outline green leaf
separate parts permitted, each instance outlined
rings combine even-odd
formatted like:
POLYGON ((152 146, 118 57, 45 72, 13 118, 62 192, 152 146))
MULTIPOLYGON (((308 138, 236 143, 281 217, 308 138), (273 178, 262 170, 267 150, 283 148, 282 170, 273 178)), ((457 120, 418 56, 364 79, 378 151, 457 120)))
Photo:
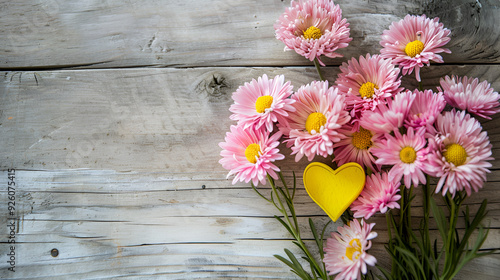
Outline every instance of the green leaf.
POLYGON ((262 198, 270 203, 272 203, 272 201, 264 196, 265 195, 262 195, 254 185, 252 182, 251 185, 255 192, 262 198))
POLYGON ((461 243, 459 247, 458 246, 458 251, 461 252, 465 249, 466 244, 467 244, 470 237, 473 233, 480 225, 482 221, 486 216, 488 212, 486 210, 487 205, 487 201, 488 200, 484 199, 473 220, 470 224, 465 233, 461 243))
MULTIPOLYGON (((409 278, 406 272, 406 268, 405 264, 401 262, 401 260, 400 256, 396 255, 393 251, 388 248, 390 247, 386 245, 385 247, 387 252, 390 254, 392 261, 392 263, 397 265, 400 270, 404 275, 405 277, 403 278, 408 279, 410 279, 409 278)), ((394 248, 397 246, 393 245, 393 249, 394 248)))
POLYGON ((435 264, 438 268, 439 264, 439 260, 440 261, 442 257, 445 252, 445 248, 446 247, 442 246, 438 253, 437 243, 437 239, 435 239, 434 246, 434 251, 436 263, 435 264))
POLYGON ((313 279, 317 279, 317 275, 316 275, 314 267, 312 263, 310 263, 310 270, 312 274, 313 279))
POLYGON ((464 212, 463 213, 464 216, 465 226, 466 229, 470 227, 470 216, 469 205, 466 205, 466 211, 464 212))
POLYGON ((283 196, 286 198, 291 200, 291 196, 290 196, 288 188, 285 180, 281 172, 278 172, 278 174, 283 185, 286 191, 286 196, 283 192, 283 196))
POLYGON ((271 202, 280 212, 284 212, 283 211, 276 203, 274 199, 274 197, 273 192, 270 193, 271 198, 271 202))
POLYGON ((272 177, 268 175, 269 176, 267 176, 270 183, 270 184, 275 185, 275 181, 272 177))
POLYGON ((370 169, 372 168, 366 167, 366 175, 369 176, 374 172, 370 169))
POLYGON ((321 237, 321 241, 323 245, 324 235, 324 234, 328 225, 333 221, 331 220, 329 220, 325 225, 322 230, 321 237))
POLYGON ((316 231, 315 225, 314 224, 311 218, 309 218, 309 223, 311 231, 315 240, 316 244, 318 248, 320 254, 322 260, 324 256, 323 249, 323 241, 319 239, 319 237, 316 231))
POLYGON ((289 209, 292 211, 294 207, 293 204, 293 202, 291 200, 284 191, 281 187, 277 187, 276 189, 277 189, 279 193, 283 196, 286 203, 289 209))
POLYGON ((291 271, 297 275, 302 279, 307 280, 312 280, 311 276, 307 273, 296 259, 294 255, 287 249, 284 249, 285 253, 287 254, 291 261, 288 260, 283 257, 278 255, 274 255, 274 257, 275 257, 284 263, 292 269, 291 271))
POLYGON ((421 251, 422 252, 426 251, 425 250, 423 243, 423 241, 418 238, 417 237, 415 233, 414 234, 413 230, 411 230, 408 232, 417 245, 418 247, 421 251))
POLYGON ((279 217, 275 215, 274 214, 274 218, 276 218, 287 230, 292 236, 295 236, 293 231, 291 229, 281 218, 282 217, 279 217))
POLYGON ((343 213, 341 216, 342 221, 344 224, 348 224, 349 221, 347 219, 343 213))
MULTIPOLYGON (((393 279, 389 272, 387 270, 382 267, 378 265, 376 265, 376 266, 385 277, 385 279, 390 280, 392 280, 393 279)), ((378 275, 377 276, 378 278, 382 280, 383 279, 382 276, 378 275)))
POLYGON ((488 255, 494 253, 495 250, 491 250, 487 252, 478 254, 477 253, 486 240, 489 232, 489 228, 484 233, 484 229, 481 225, 478 230, 478 236, 473 248, 471 250, 467 252, 465 256, 455 269, 455 270, 451 276, 452 277, 453 277, 469 262, 475 258, 476 258, 488 255))
POLYGON ((292 262, 291 262, 283 257, 279 255, 272 255, 284 263, 288 266, 293 269, 295 269, 295 267, 292 262))
POLYGON ((302 266, 298 261, 291 251, 287 250, 289 249, 284 249, 285 252, 294 265, 298 268, 300 268, 301 274, 305 275, 310 279, 312 279, 310 275, 306 272, 304 270, 302 266))
POLYGON ((302 251, 304 253, 307 255, 306 248, 303 247, 306 245, 300 244, 300 243, 296 241, 292 241, 292 243, 299 247, 302 251))
POLYGON ((407 202, 406 206, 408 207, 411 206, 411 202, 415 199, 416 195, 411 195, 407 202))
POLYGON ((315 261, 310 259, 306 256, 301 257, 309 263, 310 267, 310 270, 313 275, 313 279, 317 279, 316 275, 316 271, 319 275, 322 275, 322 271, 319 271, 316 266, 315 261))
MULTIPOLYGON (((394 236, 396 240, 400 244, 404 244, 406 245, 402 238, 398 230, 397 229, 394 233, 394 236)), ((391 215, 392 219, 390 219, 391 224, 394 229, 396 229, 399 227, 396 224, 395 218, 391 215)))
POLYGON ((420 262, 416 256, 411 252, 410 251, 400 247, 396 247, 395 249, 406 257, 406 258, 411 261, 407 261, 407 267, 408 267, 414 272, 413 276, 414 274, 416 276, 418 271, 414 268, 416 267, 425 278, 425 272, 420 262))
POLYGON ((430 199, 429 204, 430 202, 431 209, 433 213, 434 218, 437 224, 438 230, 440 234, 444 244, 446 244, 448 239, 447 236, 447 221, 443 212, 442 209, 437 206, 435 201, 434 199, 430 199))

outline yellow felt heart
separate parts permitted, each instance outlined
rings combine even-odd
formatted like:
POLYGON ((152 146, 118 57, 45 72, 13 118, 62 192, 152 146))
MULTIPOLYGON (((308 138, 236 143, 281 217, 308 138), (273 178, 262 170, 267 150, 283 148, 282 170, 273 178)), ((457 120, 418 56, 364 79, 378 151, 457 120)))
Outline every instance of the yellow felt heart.
POLYGON ((334 170, 325 164, 317 162, 312 162, 306 168, 303 177, 304 185, 309 195, 329 216, 335 222, 359 195, 363 189, 365 184, 365 173, 362 167, 358 164, 353 162, 345 164, 334 170))

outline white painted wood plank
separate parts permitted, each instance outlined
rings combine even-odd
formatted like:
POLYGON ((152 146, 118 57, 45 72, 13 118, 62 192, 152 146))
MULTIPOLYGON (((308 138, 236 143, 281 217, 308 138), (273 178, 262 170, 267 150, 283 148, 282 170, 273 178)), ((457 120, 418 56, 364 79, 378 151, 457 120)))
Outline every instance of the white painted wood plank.
MULTIPOLYGON (((274 208, 270 205, 254 202, 259 199, 251 188, 244 184, 239 184, 232 187, 227 185, 227 181, 212 182, 208 183, 206 188, 174 189, 168 187, 168 182, 156 182, 157 189, 153 189, 148 180, 155 181, 149 174, 143 173, 136 176, 141 176, 142 182, 126 182, 130 177, 124 174, 106 177, 95 171, 86 171, 86 177, 95 177, 91 180, 77 179, 79 171, 69 170, 65 172, 65 182, 58 182, 57 172, 17 171, 16 177, 21 187, 17 190, 20 201, 17 213, 24 220, 43 220, 66 221, 83 220, 93 222, 115 221, 120 222, 154 224, 156 220, 167 218, 192 217, 196 218, 205 217, 211 217, 220 218, 223 222, 227 216, 229 222, 234 217, 262 217, 269 218, 274 215, 274 208), (47 181, 38 180, 38 173, 43 173, 47 181), (135 189, 129 189, 127 185, 134 185, 135 189), (100 183, 93 181, 101 179, 100 183), (73 214, 67 216, 68 211, 73 214), (128 189, 123 188, 124 184, 128 189)), ((496 196, 497 191, 491 183, 486 185, 481 192, 470 197, 467 202, 471 207, 471 211, 475 212, 484 198, 490 198, 489 203, 490 216, 496 218, 500 209, 500 202, 496 196)), ((322 211, 313 203, 301 186, 301 177, 298 177, 299 188, 295 200, 297 212, 302 217, 323 215, 322 211)), ((417 197, 414 201, 415 205, 412 217, 417 219, 422 217, 420 190, 415 190, 417 197)), ((490 226, 494 228, 500 226, 500 221, 492 220, 490 226)), ((202 184, 201 180, 191 180, 190 185, 202 184)), ((262 192, 269 197, 269 188, 260 188, 262 192)), ((463 228, 462 221, 459 221, 459 228, 463 228)), ((437 201, 438 205, 444 205, 443 201, 437 201)), ((166 171, 164 175, 175 175, 166 171)), ((431 224, 430 228, 435 230, 435 225, 431 224)), ((6 178, 7 174, 1 174, 6 178)))
MULTIPOLYGON (((96 1, 83 1, 39 0, 0 3, 0 69, 77 67, 100 68, 142 66, 271 66, 312 65, 309 61, 293 52, 283 52, 284 44, 274 38, 274 23, 289 5, 289 1, 267 0, 252 1, 238 0, 229 1, 225 0, 125 1, 116 0, 96 1)), ((348 58, 369 53, 378 53, 381 33, 394 21, 398 21, 407 14, 425 14, 430 17, 439 16, 447 27, 452 30, 452 40, 449 45, 453 54, 444 56, 446 62, 461 63, 500 63, 499 19, 500 7, 493 1, 453 0, 437 1, 416 0, 390 1, 340 0, 335 2, 341 6, 344 16, 350 24, 353 40, 350 47, 340 51, 348 58)), ((346 59, 324 60, 328 63, 337 65, 346 59)))
MULTIPOLYGON (((0 136, 0 141, 5 144, 0 149, 0 157, 7 159, 0 163, 1 168, 60 169, 89 168, 122 171, 162 171, 167 169, 171 172, 223 172, 218 163, 220 149, 217 144, 222 141, 231 124, 228 108, 232 102, 231 93, 244 83, 267 73, 271 77, 282 73, 296 88, 317 78, 314 68, 300 68, 210 68, 184 69, 145 69, 60 71, 16 72, 4 72, 3 85, 0 89, 1 128, 3 132, 0 136)), ((493 88, 500 89, 500 66, 486 66, 441 66, 426 68, 422 72, 425 88, 435 88, 439 83, 439 77, 448 74, 467 75, 489 81, 493 88)), ((497 118, 483 122, 494 144, 500 140, 497 118)), ((338 68, 326 68, 326 77, 331 81, 335 80, 338 68)), ((416 87, 413 77, 406 77, 404 83, 410 88, 416 87)), ((499 151, 495 144, 494 157, 499 159, 499 151)))
MULTIPOLYGON (((287 233, 272 217, 277 212, 244 184, 231 185, 219 163, 219 146, 229 126, 230 95, 240 85, 265 73, 272 77, 283 73, 296 87, 317 78, 314 68, 209 68, 187 69, 147 69, 5 72, 0 88, 0 145, 1 170, 15 167, 19 186, 17 215, 20 219, 18 237, 19 272, 7 274, 6 254, 0 255, 0 277, 17 279, 90 278, 114 278, 119 277, 152 279, 171 278, 176 279, 207 278, 290 279, 293 275, 271 255, 283 253, 282 248, 294 248, 287 233), (61 253, 57 258, 51 257, 49 251, 56 247, 61 253)), ((484 248, 498 248, 500 243, 500 196, 497 187, 500 176, 500 161, 496 160, 484 190, 471 197, 469 201, 473 212, 484 197, 490 200, 491 232, 484 248)), ((436 87, 438 77, 444 73, 474 76, 489 80, 494 88, 500 88, 499 66, 439 66, 424 70, 422 74, 426 87, 436 87)), ((499 254, 476 261, 465 268, 458 279, 476 278, 493 279, 499 272, 499 254)), ((300 214, 305 238, 312 238, 306 229, 308 216, 320 225, 328 219, 301 189, 297 195, 297 210, 300 214)), ((373 249, 381 264, 387 264, 382 242, 388 238, 384 228, 376 228, 380 236, 373 249)), ((484 122, 496 147, 500 141, 497 116, 492 121, 484 122)), ((289 159, 282 164, 289 180, 293 169, 300 174, 307 162, 295 163, 289 159)), ((333 67, 326 69, 326 76, 332 81, 339 70, 333 67)), ((8 176, 4 170, 0 174, 0 185, 4 187, 8 176)), ((386 224, 382 215, 373 220, 382 227, 386 224)), ((1 205, 5 205, 6 193, 3 188, 0 197, 1 205)), ((421 208, 415 207, 415 221, 421 216, 421 208)), ((0 211, 1 221, 5 221, 6 211, 0 211)), ((494 155, 498 158, 499 149, 495 148, 494 155)), ((405 79, 405 83, 412 84, 412 79, 405 79)), ((7 244, 0 244, 2 252, 7 244)))
MULTIPOLYGON (((239 200, 240 194, 220 193, 219 198, 211 203, 231 209, 227 217, 219 217, 205 211, 206 202, 200 204, 181 201, 161 204, 150 197, 146 199, 141 197, 145 193, 125 194, 136 196, 135 204, 130 205, 129 200, 121 197, 109 197, 97 198, 87 193, 74 194, 51 192, 23 194, 22 196, 33 208, 21 218, 17 240, 20 245, 17 250, 20 273, 13 275, 20 278, 65 276, 76 277, 80 275, 107 277, 154 274, 167 275, 183 278, 194 273, 203 272, 212 277, 217 277, 224 273, 234 273, 240 277, 275 277, 279 270, 282 274, 287 270, 269 259, 274 253, 281 253, 283 247, 292 248, 288 235, 273 218, 263 216, 274 212, 268 207, 262 207, 255 217, 239 216, 240 212, 249 208, 230 202, 239 200), (193 209, 180 216, 172 216, 171 205, 182 205, 182 203, 190 204, 193 209), (52 248, 57 248, 60 254, 56 259, 49 255, 52 248), (113 201, 123 203, 119 206, 113 205, 113 201), (109 272, 106 267, 112 268, 109 272)), ((388 238, 383 228, 375 228, 379 234, 373 249, 383 264, 383 243, 388 238)), ((242 189, 243 196, 248 195, 245 199, 256 208, 263 205, 261 199, 247 189, 242 189)), ((489 248, 500 242, 500 230, 493 229, 485 247, 489 248)), ((313 238, 305 228, 307 217, 299 218, 305 239, 313 238)), ((321 226, 329 219, 324 215, 314 218, 317 225, 321 226)), ((185 195, 184 199, 192 197, 205 197, 205 190, 197 190, 198 194, 185 195)), ((383 226, 384 216, 372 220, 383 226)), ((23 186, 23 177, 18 182, 23 186)), ((0 260, 5 261, 5 256, 0 256, 0 260)), ((289 277, 285 274, 279 277, 289 277)), ((434 229, 433 234, 438 235, 434 229)))

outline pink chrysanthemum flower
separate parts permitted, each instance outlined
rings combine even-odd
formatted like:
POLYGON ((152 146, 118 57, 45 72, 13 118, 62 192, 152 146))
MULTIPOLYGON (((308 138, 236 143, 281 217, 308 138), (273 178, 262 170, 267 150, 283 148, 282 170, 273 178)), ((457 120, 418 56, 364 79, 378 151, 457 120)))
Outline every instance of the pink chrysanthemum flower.
POLYGON ((349 36, 349 25, 345 19, 342 19, 342 10, 330 0, 300 0, 298 1, 291 1, 291 5, 280 17, 274 26, 276 33, 276 38, 284 42, 286 46, 284 50, 294 50, 301 55, 312 61, 317 58, 320 64, 324 66, 324 63, 318 58, 322 55, 332 58, 343 56, 335 52, 340 48, 345 48, 352 39, 349 36))
POLYGON ((365 110, 374 110, 379 103, 386 103, 385 100, 400 92, 403 88, 399 88, 401 81, 399 74, 399 69, 394 67, 390 59, 384 59, 378 55, 371 56, 367 53, 366 57, 360 56, 359 63, 354 57, 347 63, 343 63, 340 67, 341 72, 336 81, 340 93, 346 95, 346 99, 347 109, 351 111, 351 116, 359 118, 361 112, 365 110))
POLYGON ((487 81, 480 82, 477 78, 474 79, 466 77, 461 77, 463 78, 452 76, 451 78, 447 76, 445 78, 441 78, 440 83, 442 88, 438 89, 443 91, 446 101, 452 106, 463 110, 467 110, 468 112, 486 119, 492 119, 489 116, 500 112, 499 102, 500 96, 498 92, 494 92, 487 81))
POLYGON ((388 174, 390 180, 400 181, 403 176, 404 178, 404 182, 407 188, 410 188, 412 182, 415 187, 420 183, 426 184, 426 178, 424 172, 427 172, 427 166, 426 157, 428 152, 426 148, 426 141, 423 134, 425 131, 421 129, 420 133, 414 133, 413 127, 409 127, 406 135, 401 135, 397 129, 395 132, 395 137, 388 134, 385 135, 386 140, 381 141, 381 143, 378 147, 373 149, 372 153, 378 158, 375 163, 383 165, 393 165, 388 174))
POLYGON ((380 166, 374 165, 375 159, 370 151, 378 144, 381 135, 373 133, 373 132, 362 127, 349 124, 342 126, 339 132, 345 135, 347 137, 334 144, 334 160, 339 165, 349 162, 356 162, 362 166, 370 168, 372 170, 380 170, 380 166))
POLYGON ((416 129, 424 128, 429 125, 433 124, 437 115, 439 115, 446 105, 446 102, 443 96, 443 92, 434 93, 430 90, 425 90, 422 92, 417 89, 413 92, 416 96, 414 101, 411 106, 407 117, 404 124, 408 127, 412 127, 416 129))
POLYGON ((412 104, 415 98, 415 94, 410 91, 406 91, 395 95, 393 99, 389 99, 387 105, 381 104, 373 111, 368 110, 364 111, 360 119, 359 124, 363 127, 375 133, 382 134, 397 130, 402 127, 412 104))
POLYGON ((315 81, 307 85, 301 87, 292 97, 295 102, 293 105, 295 110, 289 114, 288 122, 288 126, 280 126, 280 130, 288 137, 287 145, 292 147, 292 155, 296 154, 295 160, 298 161, 305 155, 310 162, 316 154, 325 157, 333 153, 333 144, 346 137, 343 134, 338 132, 341 126, 348 122, 350 118, 345 108, 345 96, 338 94, 337 88, 329 87, 327 81, 321 82, 315 81))
POLYGON ((326 240, 325 255, 323 261, 330 276, 338 273, 334 280, 339 280, 344 279, 348 280, 355 279, 361 279, 361 274, 367 274, 367 265, 374 266, 377 261, 375 257, 367 253, 372 244, 371 239, 376 238, 377 232, 371 232, 376 223, 367 224, 362 219, 360 224, 357 219, 353 219, 349 224, 342 227, 338 227, 338 233, 332 233, 330 238, 326 240))
POLYGON ((227 132, 224 142, 218 144, 223 149, 220 154, 223 158, 219 162, 225 169, 230 170, 227 177, 236 174, 232 182, 233 185, 238 181, 245 181, 246 184, 251 180, 254 185, 257 185, 259 181, 262 185, 266 185, 266 175, 268 174, 275 179, 279 179, 275 171, 280 172, 279 168, 273 164, 274 161, 284 159, 284 155, 280 154, 277 148, 282 133, 278 132, 271 136, 270 133, 262 129, 257 130, 251 129, 246 129, 241 126, 231 126, 231 132, 227 132))
POLYGON ((435 62, 443 63, 443 58, 437 53, 451 53, 450 50, 442 47, 450 41, 450 30, 443 27, 443 23, 439 23, 439 18, 430 19, 423 15, 420 16, 408 15, 403 19, 392 23, 388 30, 384 30, 380 43, 383 48, 380 52, 382 57, 393 59, 393 62, 403 68, 402 75, 410 74, 415 70, 416 78, 420 82, 420 70, 425 64, 429 65, 431 60, 435 62))
POLYGON ((487 161, 493 159, 491 150, 492 146, 486 132, 482 128, 479 122, 464 111, 458 112, 453 111, 447 112, 443 115, 438 115, 435 124, 435 134, 430 136, 429 140, 430 152, 427 157, 430 168, 428 173, 432 176, 441 178, 436 187, 436 193, 440 192, 444 195, 448 192, 454 196, 457 191, 465 190, 467 195, 471 195, 472 189, 477 192, 481 188, 486 180, 486 173, 491 172, 487 169, 493 166, 487 161))
POLYGON ((246 83, 238 88, 233 94, 232 97, 235 102, 229 109, 233 114, 230 118, 238 121, 238 125, 242 125, 245 129, 254 126, 258 129, 265 127, 268 131, 272 131, 274 122, 285 122, 289 112, 294 110, 292 105, 294 101, 288 97, 293 94, 292 87, 289 82, 284 83, 284 75, 278 75, 273 79, 269 79, 265 74, 257 80, 253 79, 250 83, 246 83))
POLYGON ((387 172, 383 172, 382 174, 378 173, 374 173, 370 176, 367 176, 365 186, 359 197, 354 201, 350 207, 353 212, 354 210, 354 217, 368 219, 377 212, 386 213, 388 209, 401 208, 398 202, 401 197, 398 193, 400 185, 400 181, 389 180, 387 172))

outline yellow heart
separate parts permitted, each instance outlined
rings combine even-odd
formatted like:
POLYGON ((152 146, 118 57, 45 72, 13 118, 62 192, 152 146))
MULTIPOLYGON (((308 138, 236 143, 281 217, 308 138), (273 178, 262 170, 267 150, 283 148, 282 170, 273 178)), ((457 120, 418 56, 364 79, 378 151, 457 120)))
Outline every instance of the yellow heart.
POLYGON ((363 168, 358 164, 353 162, 347 163, 334 170, 325 164, 317 162, 313 162, 308 165, 304 171, 303 178, 305 188, 312 200, 317 204, 326 212, 333 221, 336 221, 341 215, 352 203, 359 195, 363 189, 365 184, 365 173, 363 168))

